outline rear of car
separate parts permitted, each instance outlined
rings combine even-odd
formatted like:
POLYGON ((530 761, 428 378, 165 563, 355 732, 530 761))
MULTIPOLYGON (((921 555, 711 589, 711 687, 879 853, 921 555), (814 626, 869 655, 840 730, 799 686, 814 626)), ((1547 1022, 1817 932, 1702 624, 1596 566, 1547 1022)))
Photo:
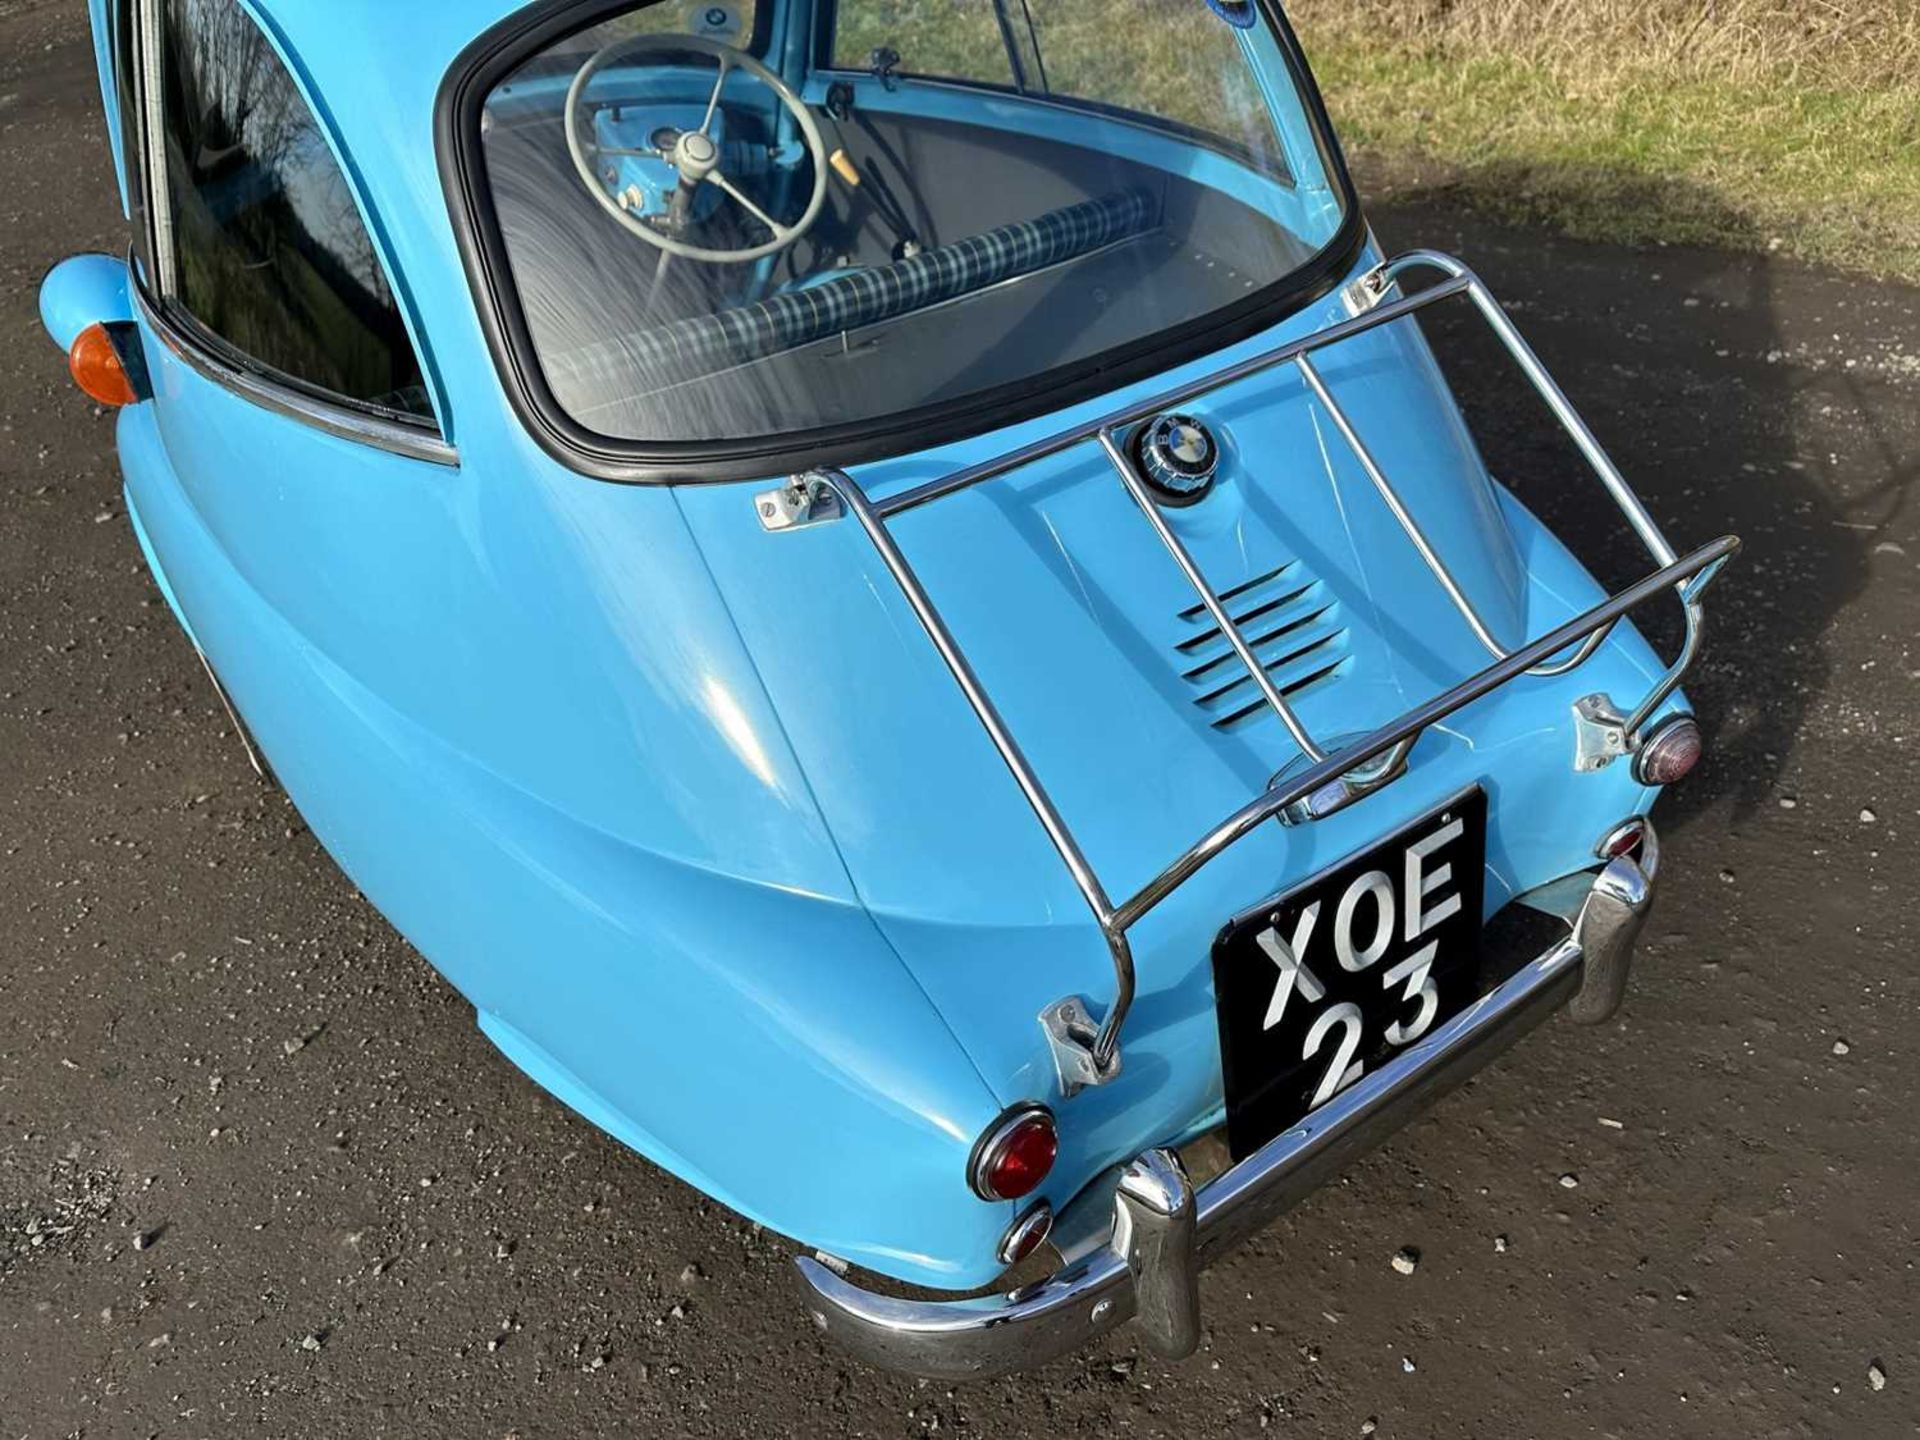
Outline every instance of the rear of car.
POLYGON ((130 508, 165 594, 297 802, 355 880, 476 1005, 485 1032, 534 1078, 652 1160, 818 1252, 799 1266, 815 1321, 874 1362, 940 1376, 1003 1372, 1064 1352, 1131 1316, 1170 1355, 1196 1343, 1196 1276, 1219 1255, 1559 1007, 1592 1022, 1614 1013, 1658 869, 1651 803, 1699 754, 1678 684, 1698 644, 1704 590, 1737 542, 1676 553, 1481 281, 1449 256, 1384 257, 1367 231, 1300 51, 1277 10, 1196 0, 1118 28, 1084 4, 840 5, 429 7, 412 37, 431 69, 381 53, 382 7, 112 0, 99 34, 137 235, 133 272, 95 257, 49 282, 44 308, 82 383, 124 411, 130 508), (1649 550, 1646 578, 1610 596, 1486 468, 1413 317, 1439 303, 1474 305, 1649 550), (1669 664, 1627 618, 1650 601, 1681 606, 1686 643, 1669 664), (900 1284, 964 1293, 1005 1279, 1032 1278, 1017 1294, 907 1300, 900 1284), (1227 1163, 1191 1174, 1180 1150, 1217 1134, 1227 1163), (221 127, 235 72, 260 93, 221 127))
MULTIPOLYGON (((1675 688, 1699 626, 1699 597, 1733 542, 1678 556, 1478 279, 1444 256, 1384 261, 1367 240, 1296 47, 1276 16, 1190 7, 1154 39, 1207 59, 1177 91, 1160 90, 1138 35, 1076 31, 1065 7, 1042 7, 966 41, 851 4, 817 30, 800 96, 820 104, 843 181, 791 222, 809 241, 778 243, 808 184, 763 193, 774 271, 632 259, 649 284, 616 284, 596 205, 649 244, 687 231, 671 214, 675 125, 698 119, 702 90, 667 40, 626 41, 627 15, 558 36, 507 22, 447 91, 442 156, 475 285, 501 307, 494 348, 533 433, 560 459, 613 480, 710 480, 791 471, 744 506, 735 485, 687 485, 680 500, 867 910, 1007 1108, 975 1141, 966 1175, 982 1202, 1012 1207, 982 1282, 1055 1232, 1064 1263, 1040 1309, 1083 1312, 1061 1326, 982 1303, 906 1307, 850 1285, 831 1256, 803 1265, 820 1322, 877 1360, 954 1373, 1001 1368, 1077 1343, 1130 1308, 1165 1312, 1215 1234, 1166 1147, 1223 1128, 1247 1193, 1293 1195, 1312 1165, 1295 1151, 1343 1102, 1357 1132, 1399 1124, 1411 1095, 1576 991, 1576 1013, 1597 1020, 1617 1006, 1658 849, 1643 813, 1699 741, 1675 688), (1648 546, 1653 574, 1610 598, 1486 470, 1409 315, 1453 297, 1477 306, 1648 546), (1668 667, 1622 621, 1641 602, 1672 594, 1687 611, 1688 654, 1668 667), (1518 905, 1561 923, 1514 967, 1480 943, 1484 922, 1518 905), (1143 1185, 1166 1213, 1152 1263, 1127 1256, 1143 1185), (564 131, 588 193, 557 162, 564 131)), ((780 144, 778 112, 765 135, 728 120, 729 168, 780 144)), ((772 55, 800 10, 745 26, 772 55)), ((1191 1336, 1166 1316, 1148 1326, 1174 1352, 1191 1336)))

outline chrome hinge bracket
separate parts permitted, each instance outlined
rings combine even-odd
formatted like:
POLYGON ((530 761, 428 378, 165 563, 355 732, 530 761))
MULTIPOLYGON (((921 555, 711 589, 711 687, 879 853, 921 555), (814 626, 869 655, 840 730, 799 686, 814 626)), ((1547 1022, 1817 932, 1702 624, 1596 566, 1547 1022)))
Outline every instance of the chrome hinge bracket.
POLYGON ((779 532, 839 519, 844 513, 845 507, 831 484, 820 475, 794 475, 782 486, 755 495, 755 509, 764 530, 779 532))
POLYGON ((1574 705, 1576 749, 1574 768, 1578 773, 1589 773, 1601 770, 1632 750, 1626 730, 1626 717, 1603 692, 1581 697, 1574 705))
POLYGON ((1343 288, 1339 295, 1348 316, 1356 318, 1373 309, 1387 297, 1393 282, 1386 277, 1386 264, 1381 264, 1368 271, 1343 288))
POLYGON ((1039 1016, 1052 1056, 1064 1098, 1070 1098, 1081 1090, 1108 1082, 1121 1072, 1121 1056, 1117 1047, 1103 1070, 1096 1061, 1093 1049, 1100 1029, 1080 996, 1069 996, 1046 1007, 1039 1016))

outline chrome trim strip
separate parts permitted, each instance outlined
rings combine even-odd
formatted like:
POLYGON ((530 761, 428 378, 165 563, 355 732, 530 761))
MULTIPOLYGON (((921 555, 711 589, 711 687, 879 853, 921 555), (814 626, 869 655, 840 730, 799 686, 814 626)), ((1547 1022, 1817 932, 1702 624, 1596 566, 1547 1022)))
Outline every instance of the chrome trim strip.
POLYGON ((174 356, 207 379, 272 412, 335 436, 408 458, 447 467, 459 466, 457 448, 434 433, 339 404, 326 402, 297 389, 275 383, 221 359, 181 332, 137 282, 129 284, 141 317, 174 356))
POLYGON ((163 40, 159 5, 142 0, 126 0, 132 7, 139 79, 138 103, 143 126, 142 181, 147 193, 146 216, 156 283, 163 295, 173 295, 177 278, 171 205, 165 175, 164 79, 162 73, 163 40))
POLYGON ((1186 1353, 1198 1319, 1188 1307, 1194 1278, 1404 1125, 1433 1101, 1461 1084, 1569 1000, 1588 995, 1589 977, 1604 977, 1606 993, 1623 987, 1638 926, 1652 900, 1654 876, 1629 861, 1618 861, 1586 877, 1586 897, 1572 912, 1572 931, 1505 982, 1373 1073, 1362 1078, 1257 1152, 1190 1194, 1191 1209, 1182 1202, 1176 1158, 1152 1149, 1125 1168, 1112 1237, 1049 1278, 1010 1293, 962 1300, 911 1300, 870 1292, 808 1256, 796 1260, 807 1308, 818 1328, 871 1365, 937 1379, 986 1378, 1036 1366, 1068 1354, 1136 1315, 1149 1324, 1148 1342, 1167 1353, 1186 1353), (1191 1218, 1191 1238, 1179 1235, 1183 1208, 1191 1218))
POLYGON ((254 772, 258 778, 271 784, 277 783, 229 693, 196 641, 189 635, 189 640, 224 709, 254 772))

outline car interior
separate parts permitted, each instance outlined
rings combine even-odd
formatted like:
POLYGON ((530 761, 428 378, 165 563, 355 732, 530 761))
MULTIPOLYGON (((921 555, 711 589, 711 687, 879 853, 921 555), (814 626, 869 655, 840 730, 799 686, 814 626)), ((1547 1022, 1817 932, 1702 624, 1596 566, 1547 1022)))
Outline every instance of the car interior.
POLYGON ((883 413, 969 393, 1170 329, 1246 297, 1303 262, 1316 249, 1254 201, 1290 181, 1275 145, 1258 153, 1202 131, 1127 110, 1008 93, 997 87, 879 73, 822 74, 823 97, 810 103, 698 35, 654 34, 548 53, 496 89, 486 109, 485 162, 520 301, 555 398, 590 429, 622 438, 685 439, 740 433, 745 412, 843 417, 883 413))

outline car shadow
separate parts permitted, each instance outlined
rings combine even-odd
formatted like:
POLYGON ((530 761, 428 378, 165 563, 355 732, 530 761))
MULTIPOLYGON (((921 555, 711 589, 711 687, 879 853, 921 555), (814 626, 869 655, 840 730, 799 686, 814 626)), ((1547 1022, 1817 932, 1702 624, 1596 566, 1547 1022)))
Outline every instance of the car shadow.
MULTIPOLYGON (((1426 246, 1458 254, 1488 283, 1681 553, 1726 532, 1741 536, 1745 548, 1709 591, 1705 644, 1686 689, 1709 737, 1707 760, 1662 808, 1669 829, 1726 800, 1739 820, 1775 795, 1776 777, 1804 735, 1806 715, 1833 678, 1827 635, 1834 616, 1866 586, 1868 553, 1906 505, 1920 466, 1884 437, 1877 448, 1880 472, 1867 486, 1830 484, 1796 432, 1811 385, 1784 332, 1782 282, 1816 290, 1824 277, 1772 259, 1763 236, 1750 233, 1752 252, 1666 247, 1631 249, 1557 236, 1478 214, 1449 183, 1399 190, 1369 213, 1388 253, 1426 246)), ((1595 477, 1488 330, 1462 301, 1426 311, 1425 326, 1492 470, 1612 589, 1648 573, 1654 563, 1595 477)), ((1663 656, 1675 655, 1682 630, 1678 605, 1655 603, 1635 617, 1663 656)), ((1609 173, 1589 180, 1626 205, 1655 203, 1655 185, 1609 173)), ((1484 188, 1524 193, 1539 177, 1518 172, 1484 188)), ((1712 199, 1695 194, 1687 202, 1697 212, 1712 199)), ((1739 234, 1740 222, 1729 214, 1721 228, 1739 234)))

